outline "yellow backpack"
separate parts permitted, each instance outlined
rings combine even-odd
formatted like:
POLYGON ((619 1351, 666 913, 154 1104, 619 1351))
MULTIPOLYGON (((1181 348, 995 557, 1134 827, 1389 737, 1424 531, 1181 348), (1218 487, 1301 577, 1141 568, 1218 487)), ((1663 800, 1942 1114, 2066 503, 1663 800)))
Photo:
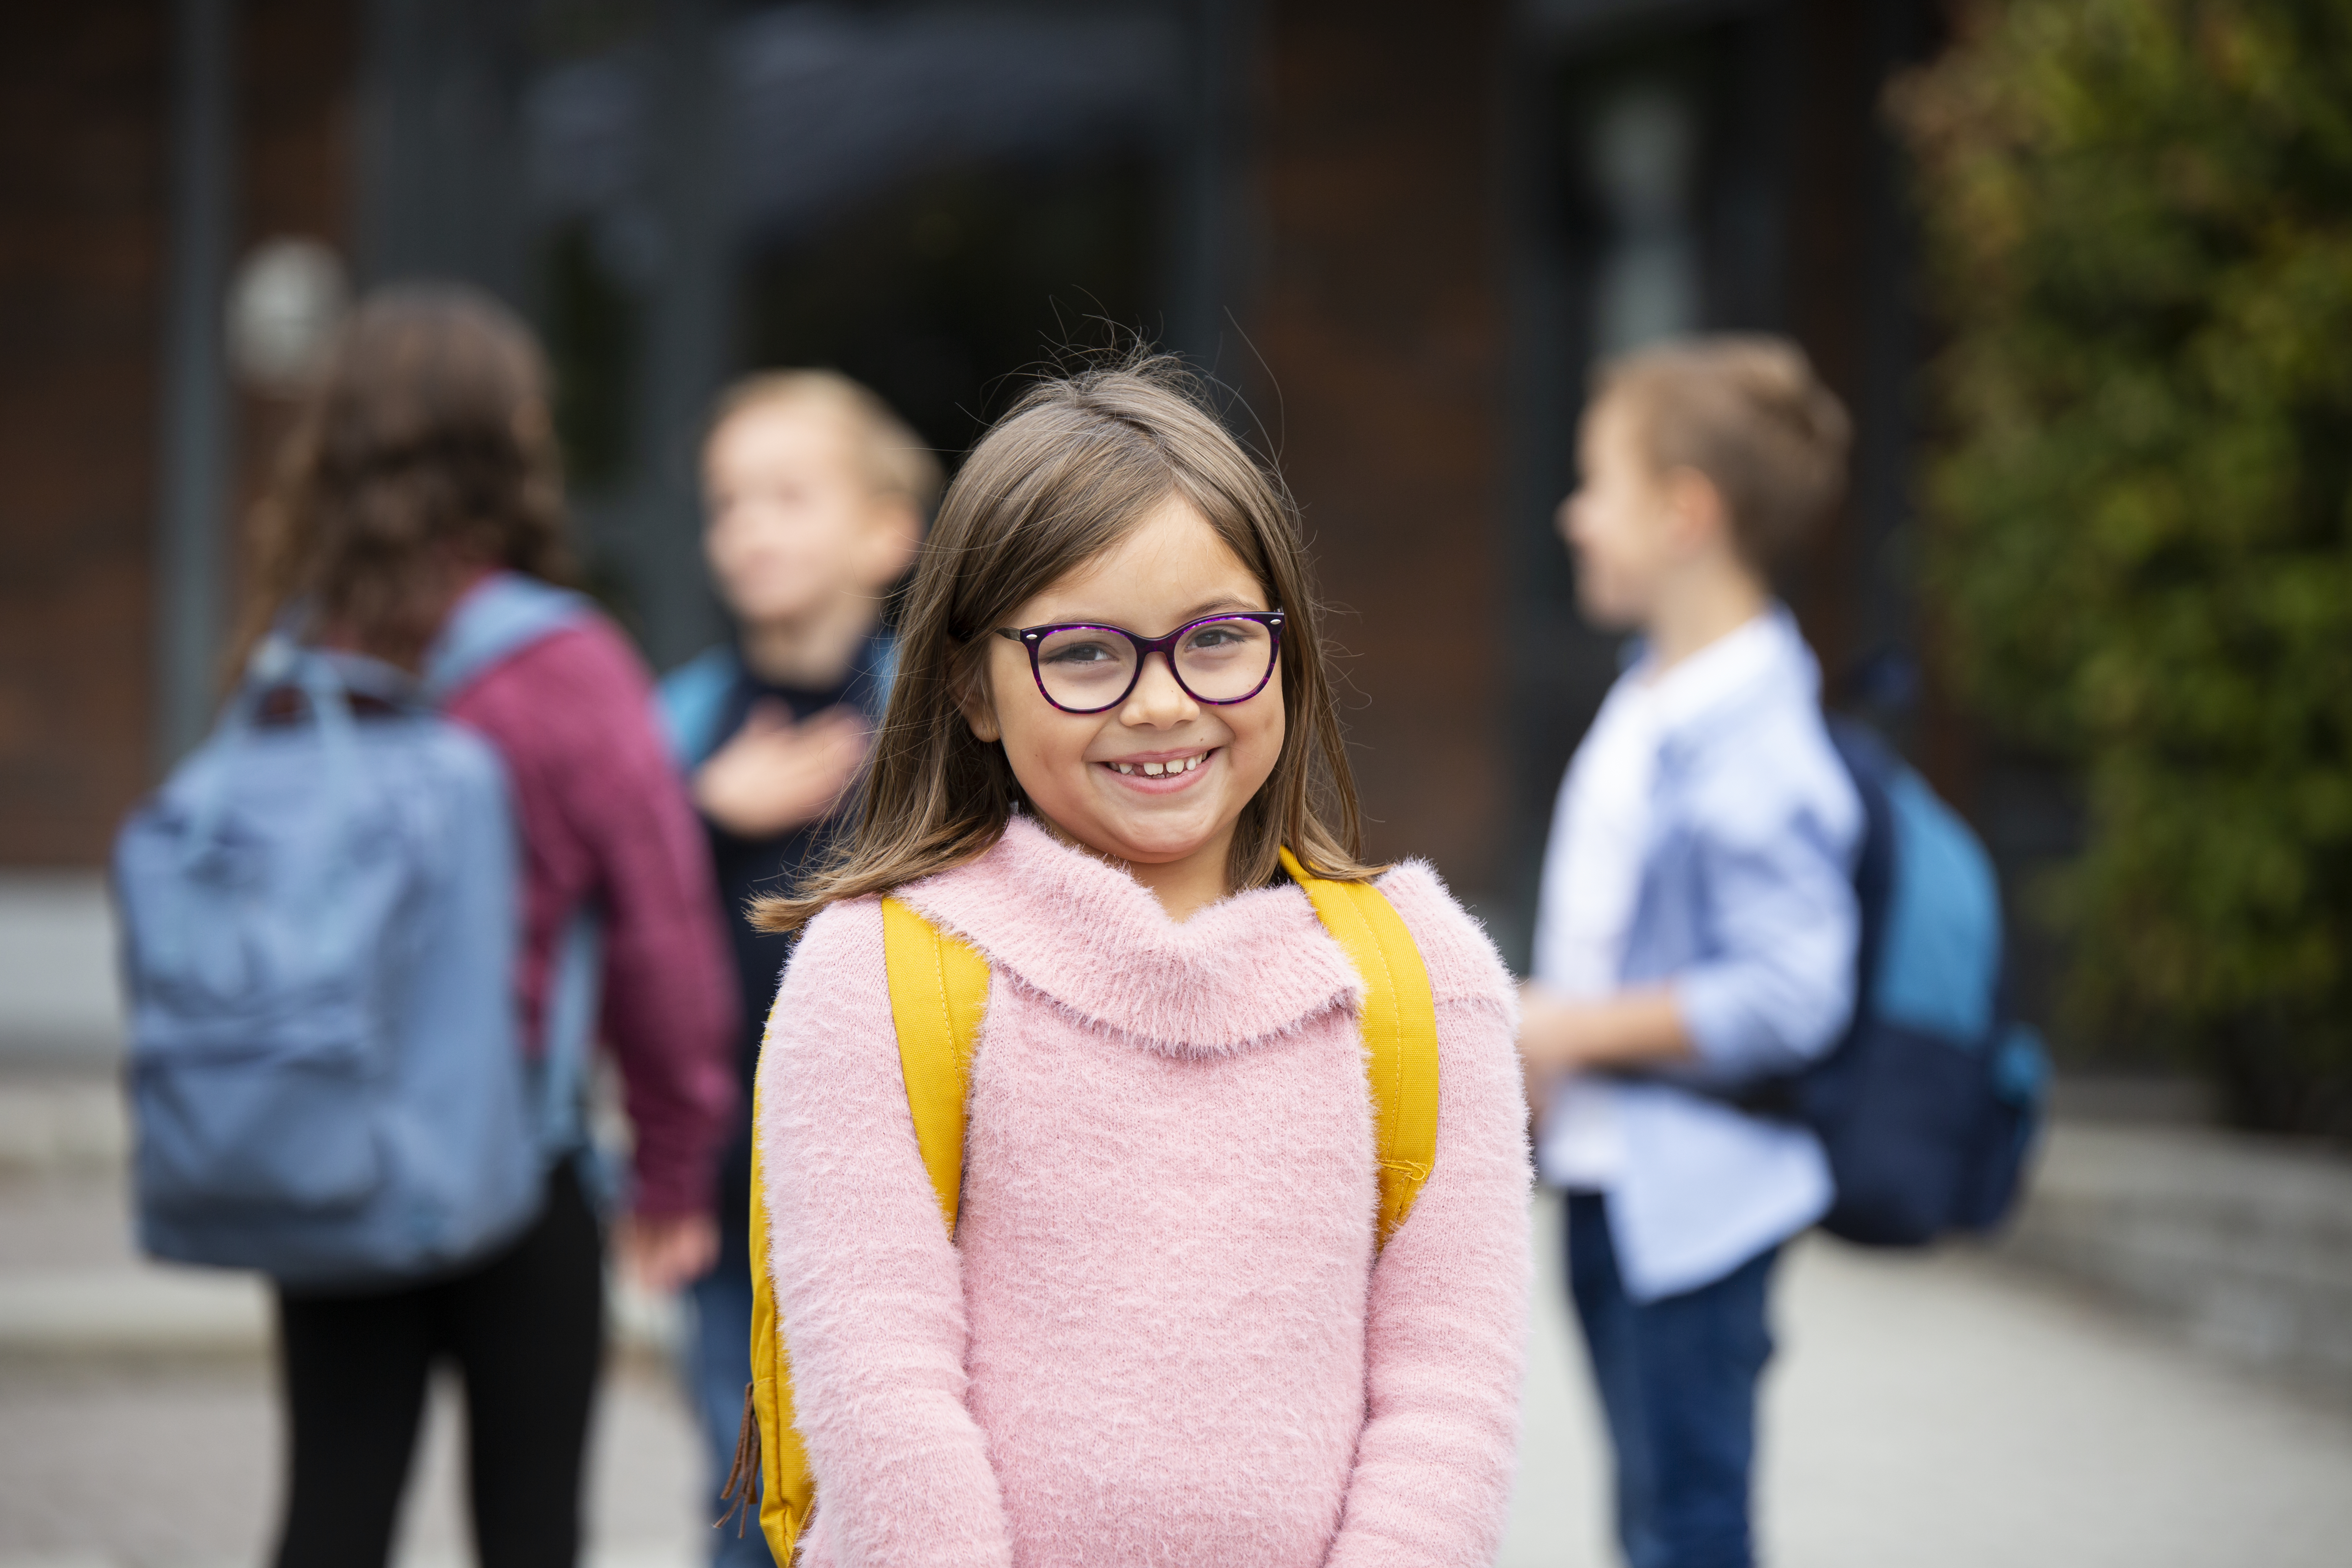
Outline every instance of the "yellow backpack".
MULTIPOLYGON (((1438 1053, 1433 1003, 1424 965, 1406 927, 1384 897, 1370 884, 1312 878, 1286 848, 1280 860, 1357 968, 1366 986, 1360 1016, 1379 1164, 1381 1245, 1404 1222, 1431 1168, 1435 1148, 1439 1089, 1438 1053)), ((882 902, 887 986, 912 1119, 921 1153, 951 1235, 958 1216, 970 1063, 987 1001, 990 973, 986 960, 965 942, 943 934, 908 904, 887 898, 882 902)), ((778 1563, 788 1567, 814 1502, 814 1481, 794 1421, 788 1358, 767 1259, 769 1228, 760 1154, 754 1139, 751 1178, 750 1252, 754 1290, 751 1384, 736 1457, 721 1497, 736 1505, 720 1524, 757 1504, 758 1521, 778 1563)))

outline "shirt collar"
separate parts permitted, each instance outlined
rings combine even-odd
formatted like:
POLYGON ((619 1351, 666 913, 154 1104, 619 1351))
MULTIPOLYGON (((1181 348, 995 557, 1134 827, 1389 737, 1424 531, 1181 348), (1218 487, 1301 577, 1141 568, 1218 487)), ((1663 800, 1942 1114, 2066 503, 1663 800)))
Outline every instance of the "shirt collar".
POLYGON ((1777 604, 1651 679, 1646 655, 1628 674, 1631 680, 1643 682, 1643 693, 1662 735, 1672 739, 1710 724, 1727 710, 1752 703, 1773 692, 1801 691, 1808 701, 1818 699, 1820 669, 1786 605, 1777 604))

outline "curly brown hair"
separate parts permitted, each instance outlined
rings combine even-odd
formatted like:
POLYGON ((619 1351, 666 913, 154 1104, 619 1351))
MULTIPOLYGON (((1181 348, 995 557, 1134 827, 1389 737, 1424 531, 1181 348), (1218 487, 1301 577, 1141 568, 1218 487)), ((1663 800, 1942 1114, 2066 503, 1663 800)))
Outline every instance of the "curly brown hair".
POLYGON ((576 576, 562 507, 560 459, 549 411, 545 362, 529 329, 505 307, 473 289, 445 283, 386 287, 363 300, 341 331, 321 383, 311 392, 278 456, 273 479, 250 518, 257 584, 236 645, 237 663, 289 607, 297 607, 301 636, 329 639, 410 668, 415 668, 461 584, 486 566, 500 566, 559 583, 576 576))

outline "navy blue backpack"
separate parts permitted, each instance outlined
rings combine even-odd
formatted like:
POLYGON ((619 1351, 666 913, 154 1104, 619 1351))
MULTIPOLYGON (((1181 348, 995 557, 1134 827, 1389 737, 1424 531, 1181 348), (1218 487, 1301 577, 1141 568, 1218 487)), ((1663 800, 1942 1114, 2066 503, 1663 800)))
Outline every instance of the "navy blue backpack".
POLYGON ((1874 1247, 1919 1246, 1952 1231, 1984 1231, 1999 1226, 2012 1205, 2042 1109, 2048 1066, 2039 1038, 2003 1008, 2003 930, 1997 882, 1989 857, 1973 833, 1908 765, 1864 727, 1832 719, 1830 734, 1861 795, 1868 824, 1855 880, 1861 907, 1860 973, 1854 1019, 1843 1041, 1817 1065, 1741 1095, 1744 1108, 1796 1120, 1814 1131, 1827 1152, 1837 1194, 1822 1227, 1849 1241, 1874 1247))
POLYGON ((597 1005, 599 927, 593 910, 576 911, 564 931, 546 1010, 547 1051, 535 1073, 522 1052, 514 975, 520 927, 520 848, 503 763, 486 741, 441 716, 433 706, 477 674, 582 616, 587 601, 530 578, 500 574, 467 597, 427 657, 423 685, 381 662, 301 647, 281 635, 266 639, 213 734, 125 825, 113 865, 131 1023, 129 1088, 136 1130, 135 1182, 142 1246, 159 1258, 262 1271, 298 1288, 361 1288, 415 1280, 464 1267, 520 1233, 537 1215, 551 1164, 585 1145, 580 1095, 597 1005))

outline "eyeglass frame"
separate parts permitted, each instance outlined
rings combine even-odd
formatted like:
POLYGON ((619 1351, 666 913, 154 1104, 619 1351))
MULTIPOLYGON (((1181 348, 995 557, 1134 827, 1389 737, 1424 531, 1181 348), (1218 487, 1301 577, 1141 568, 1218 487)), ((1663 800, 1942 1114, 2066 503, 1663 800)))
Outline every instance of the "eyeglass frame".
POLYGON ((1221 612, 1193 618, 1160 638, 1147 638, 1118 626, 1088 622, 1050 623, 1028 627, 995 627, 995 635, 1022 644, 1028 652, 1033 679, 1042 698, 1058 711, 1084 717, 1099 714, 1118 707, 1133 694, 1151 654, 1160 654, 1178 687, 1195 701, 1213 706, 1232 706, 1253 700, 1272 681, 1279 659, 1286 614, 1280 609, 1262 612, 1221 612), (1109 632, 1126 637, 1137 651, 1137 661, 1127 687, 1115 698, 1095 708, 1072 708, 1055 700, 1046 689, 1039 663, 1043 641, 1055 633, 1079 629, 1109 632), (1193 691, 1178 669, 1173 654, 1184 635, 1204 625, 1232 620, 1250 620, 1266 627, 1272 641, 1266 669, 1258 683, 1244 695, 1229 699, 1210 699, 1193 691))

